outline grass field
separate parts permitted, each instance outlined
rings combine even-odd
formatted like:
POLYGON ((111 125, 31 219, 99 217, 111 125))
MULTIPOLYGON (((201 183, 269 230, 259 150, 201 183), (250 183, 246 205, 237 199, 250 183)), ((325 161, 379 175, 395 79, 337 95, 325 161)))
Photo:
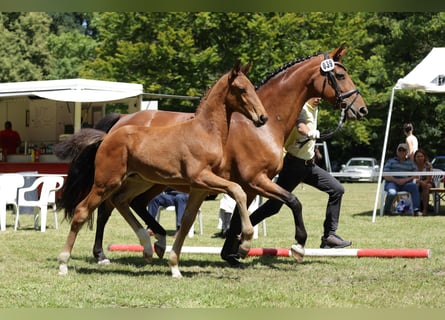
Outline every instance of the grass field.
MULTIPOLYGON (((166 261, 155 258, 152 264, 146 264, 138 252, 106 252, 113 263, 108 266, 98 266, 91 255, 94 232, 85 227, 79 234, 69 265, 69 274, 64 277, 58 276, 57 257, 65 241, 69 226, 59 213, 59 230, 54 230, 52 215, 48 219, 48 230, 44 233, 34 230, 31 215, 21 215, 21 230, 13 231, 13 214, 7 213, 7 231, 0 233, 0 284, 2 305, 12 308, 93 308, 123 307, 176 308, 282 308, 294 307, 315 308, 403 308, 407 307, 442 308, 445 304, 445 254, 444 245, 445 215, 419 217, 379 216, 373 225, 371 218, 377 184, 344 184, 346 189, 338 233, 345 238, 353 240, 353 248, 430 248, 433 256, 428 259, 409 259, 308 257, 298 266, 291 258, 275 257, 250 257, 245 260, 246 268, 242 270, 229 268, 216 254, 183 254, 180 262, 183 279, 173 279, 166 261)), ((303 204, 303 212, 309 236, 307 248, 319 248, 327 196, 309 186, 299 187, 295 191, 303 204)), ((293 221, 288 208, 284 206, 280 213, 267 220, 267 237, 263 237, 261 226, 259 239, 254 240, 253 247, 289 247, 293 242, 293 221)), ((218 205, 217 201, 206 201, 203 205, 204 235, 186 239, 185 246, 222 246, 222 240, 211 236, 217 231, 218 205)), ((137 244, 137 238, 116 211, 106 228, 105 243, 137 244)), ((173 214, 164 212, 161 221, 171 236, 174 226, 173 214)), ((171 245, 174 239, 169 235, 167 244, 171 245)))

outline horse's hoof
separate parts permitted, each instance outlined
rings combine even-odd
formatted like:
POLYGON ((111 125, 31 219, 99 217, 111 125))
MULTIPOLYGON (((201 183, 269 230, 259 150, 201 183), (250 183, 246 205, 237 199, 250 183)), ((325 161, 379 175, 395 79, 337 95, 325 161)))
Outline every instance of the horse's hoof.
POLYGON ((159 242, 155 242, 154 247, 154 249, 159 258, 161 258, 162 259, 164 255, 166 250, 165 251, 165 247, 163 247, 159 244, 157 243, 159 242))
POLYGON ((170 266, 173 279, 174 278, 178 278, 176 279, 182 278, 182 275, 180 271, 178 266, 176 265, 174 266, 170 266))
POLYGON ((151 254, 144 252, 143 255, 144 259, 149 263, 151 263, 153 258, 152 252, 151 254))
POLYGON ((244 241, 243 244, 242 242, 238 248, 238 253, 239 257, 243 259, 246 258, 250 249, 250 245, 247 245, 244 241))
POLYGON ((111 261, 107 258, 103 259, 98 261, 98 265, 104 266, 106 265, 110 265, 111 263, 111 261))
POLYGON ((303 246, 299 244, 293 244, 291 247, 291 253, 293 257, 297 263, 302 263, 305 254, 305 250, 303 246))
POLYGON ((165 253, 166 247, 166 237, 162 235, 158 234, 155 234, 155 238, 158 240, 154 243, 154 248, 156 253, 158 256, 158 257, 162 259, 165 253))
POLYGON ((67 265, 59 265, 59 268, 58 275, 63 276, 67 275, 68 273, 68 269, 67 265))

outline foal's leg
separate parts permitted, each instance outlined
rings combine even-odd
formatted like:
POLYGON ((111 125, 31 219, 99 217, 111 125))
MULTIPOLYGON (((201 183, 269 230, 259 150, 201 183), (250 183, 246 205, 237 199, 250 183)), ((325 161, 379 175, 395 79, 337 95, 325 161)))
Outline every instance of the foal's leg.
POLYGON ((147 191, 141 194, 133 199, 130 205, 133 210, 142 218, 147 225, 154 233, 157 240, 154 244, 154 248, 157 255, 161 258, 163 257, 166 249, 166 232, 164 228, 147 212, 147 205, 150 200, 164 190, 166 186, 156 185, 147 191))
POLYGON ((208 171, 202 171, 196 182, 212 190, 226 193, 235 200, 240 213, 241 223, 241 242, 238 249, 238 253, 242 259, 246 257, 251 246, 254 230, 249 218, 249 212, 247 206, 247 196, 246 194, 239 184, 224 179, 208 171))
POLYGON ((126 195, 125 188, 122 188, 118 193, 114 195, 112 201, 116 208, 123 217, 131 227, 138 237, 141 245, 143 246, 143 256, 149 263, 152 261, 153 251, 149 234, 146 230, 139 222, 135 217, 131 211, 128 203, 126 195))
MULTIPOLYGON (((302 207, 300 202, 295 195, 276 184, 266 176, 264 176, 259 178, 254 185, 255 186, 254 191, 259 194, 265 197, 275 199, 284 203, 292 210, 295 226, 295 240, 297 241, 297 245, 292 247, 292 254, 297 262, 302 262, 304 255, 304 248, 307 238, 307 234, 302 215, 302 207)), ((239 243, 237 237, 241 230, 241 225, 240 216, 238 210, 236 209, 233 214, 229 230, 226 235, 226 239, 221 252, 221 257, 233 266, 237 266, 241 263, 237 259, 237 250, 239 243)), ((278 213, 280 207, 279 205, 277 211, 272 208, 269 210, 264 204, 251 214, 250 219, 252 225, 255 225, 271 215, 278 213)))
POLYGON ((169 264, 172 273, 172 277, 176 278, 180 278, 182 277, 181 273, 179 269, 179 259, 182 246, 189 231, 195 220, 198 211, 200 206, 207 196, 207 192, 197 191, 191 191, 187 203, 181 222, 181 224, 169 255, 169 264))
POLYGON ((90 192, 88 196, 78 204, 75 210, 73 218, 71 224, 70 230, 68 234, 66 242, 61 252, 58 257, 59 267, 59 275, 66 275, 68 272, 68 262, 70 258, 71 252, 75 242, 78 233, 84 224, 88 219, 91 215, 94 210, 98 207, 102 198, 98 194, 93 185, 93 188, 90 192))
POLYGON ((241 258, 245 258, 250 250, 251 245, 251 241, 253 237, 253 227, 250 220, 248 211, 247 206, 247 201, 246 194, 238 184, 234 183, 229 188, 228 194, 236 201, 239 211, 241 220, 241 241, 238 249, 238 253, 241 258))

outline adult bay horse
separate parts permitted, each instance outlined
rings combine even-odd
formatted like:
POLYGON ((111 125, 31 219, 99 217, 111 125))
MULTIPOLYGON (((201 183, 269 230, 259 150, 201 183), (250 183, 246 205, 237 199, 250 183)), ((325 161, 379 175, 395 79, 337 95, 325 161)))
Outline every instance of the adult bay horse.
MULTIPOLYGON (((303 104, 311 97, 321 96, 336 107, 343 110, 342 114, 351 120, 363 118, 367 113, 367 107, 341 61, 346 52, 346 48, 342 45, 328 53, 323 53, 290 62, 268 76, 257 89, 257 93, 266 109, 269 115, 269 121, 260 128, 256 128, 235 113, 232 118, 227 142, 225 146, 226 152, 225 170, 232 180, 238 182, 246 192, 249 204, 257 194, 270 198, 271 197, 283 201, 292 211, 295 222, 295 238, 303 249, 307 236, 303 222, 301 204, 295 196, 274 183, 271 179, 281 170, 283 154, 283 145, 295 124, 303 104)), ((176 113, 161 111, 142 111, 122 117, 111 130, 134 122, 140 125, 167 125, 180 121, 184 121, 191 114, 176 113)), ((102 248, 102 239, 97 234, 103 235, 103 226, 113 208, 109 207, 98 213, 98 222, 94 252, 98 259, 105 259, 102 248)), ((139 215, 147 215, 146 208, 148 200, 159 191, 153 189, 133 200, 132 206, 139 215)), ((232 256, 221 256, 231 264, 237 264, 237 260, 232 256)), ((302 248, 300 260, 305 252, 302 248)), ((165 186, 160 186, 161 191, 165 186)))
MULTIPOLYGON (((182 222, 183 227, 179 231, 179 236, 186 235, 195 218, 200 205, 209 192, 228 193, 235 199, 241 211, 243 227, 243 243, 239 246, 247 254, 253 234, 246 203, 246 194, 238 184, 227 180, 218 171, 225 161, 223 153, 229 130, 230 119, 233 113, 237 112, 247 118, 257 127, 266 124, 267 114, 252 84, 244 74, 249 68, 240 68, 239 62, 233 69, 221 77, 209 90, 202 100, 193 119, 166 127, 147 127, 127 125, 107 134, 96 130, 82 130, 75 135, 77 139, 97 139, 94 145, 94 183, 85 175, 83 180, 89 184, 83 187, 90 187, 89 193, 70 211, 65 205, 65 217, 71 220, 71 227, 65 244, 59 256, 59 274, 64 275, 68 272, 67 264, 77 235, 84 223, 92 218, 92 213, 105 199, 109 199, 143 239, 145 257, 151 261, 152 251, 150 237, 145 231, 141 234, 141 225, 136 223, 129 207, 130 200, 149 189, 154 185, 188 186, 189 190, 189 197, 182 222)), ((170 264, 174 277, 181 277, 178 262, 182 242, 175 241, 170 256, 170 264)), ((84 157, 86 148, 78 156, 84 157)), ((90 173, 86 170, 79 175, 90 173)))

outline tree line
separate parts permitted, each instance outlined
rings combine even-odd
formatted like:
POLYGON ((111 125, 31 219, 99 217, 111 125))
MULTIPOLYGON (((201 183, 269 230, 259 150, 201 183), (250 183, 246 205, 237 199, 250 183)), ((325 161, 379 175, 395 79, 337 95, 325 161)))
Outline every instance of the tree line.
MULTIPOLYGON (((269 74, 288 62, 320 52, 329 51, 345 42, 349 50, 343 61, 369 107, 369 114, 365 121, 348 123, 328 144, 331 159, 343 164, 351 156, 372 156, 380 159, 391 91, 398 79, 404 76, 424 58, 432 48, 444 46, 445 13, 436 12, 419 13, 351 12, 305 12, 301 13, 271 12, 222 13, 214 12, 97 12, 79 13, 9 12, 0 14, 0 81, 5 82, 80 78, 137 83, 143 84, 145 92, 178 95, 202 96, 220 75, 230 69, 236 60, 253 63, 249 76, 254 84, 258 84, 269 74)), ((396 93, 387 156, 391 156, 396 145, 403 140, 402 127, 404 122, 413 122, 420 145, 431 157, 444 153, 443 144, 445 121, 445 104, 442 95, 410 91, 396 93)), ((319 127, 322 132, 334 129, 341 114, 328 105, 321 106, 319 127)), ((194 112, 197 102, 190 100, 164 99, 159 102, 161 109, 194 112)))

